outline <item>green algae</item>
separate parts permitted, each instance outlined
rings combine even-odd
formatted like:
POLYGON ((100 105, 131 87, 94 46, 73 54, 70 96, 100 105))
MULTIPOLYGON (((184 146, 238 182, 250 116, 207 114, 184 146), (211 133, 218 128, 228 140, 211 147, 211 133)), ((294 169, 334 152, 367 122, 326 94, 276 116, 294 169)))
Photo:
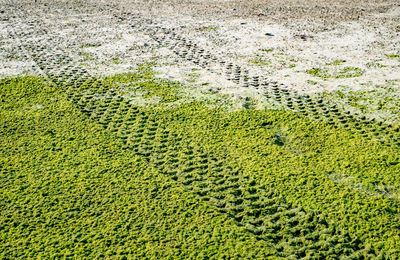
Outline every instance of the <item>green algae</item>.
POLYGON ((200 27, 195 30, 198 31, 213 31, 217 29, 214 27, 208 26, 204 26, 206 27, 200 27))
MULTIPOLYGON (((166 176, 161 174, 134 152, 123 149, 119 140, 102 128, 100 124, 89 119, 66 99, 64 91, 36 78, 18 78, 0 81, 1 105, 0 116, 1 145, 0 152, 0 175, 2 199, 0 203, 0 258, 127 258, 194 258, 225 257, 266 258, 274 252, 264 241, 258 241, 233 223, 231 219, 215 210, 166 176)), ((114 78, 127 81, 132 77, 120 76, 114 78)))
MULTIPOLYGON (((339 70, 334 72, 330 72, 328 69, 320 68, 313 68, 305 71, 307 73, 315 77, 317 77, 325 79, 333 78, 337 79, 344 78, 350 78, 363 76, 364 72, 361 68, 347 66, 339 70)), ((338 65, 340 64, 335 64, 338 65)))
POLYGON ((271 62, 267 60, 262 57, 257 57, 257 58, 249 60, 248 62, 256 65, 263 66, 267 66, 271 65, 271 62))
POLYGON ((250 104, 245 110, 230 112, 216 106, 212 108, 202 101, 185 102, 173 107, 164 105, 184 99, 179 93, 180 84, 156 80, 150 69, 142 68, 135 73, 117 75, 100 80, 91 80, 77 88, 68 90, 66 96, 60 88, 47 86, 43 81, 33 78, 10 79, 1 81, 2 119, 1 178, 6 199, 2 201, 2 255, 8 257, 64 256, 91 257, 131 256, 136 257, 223 257, 266 257, 270 255, 284 257, 399 257, 400 226, 399 217, 400 150, 396 144, 385 145, 354 132, 311 120, 299 114, 282 110, 254 110, 250 104), (270 210, 283 208, 282 213, 296 218, 282 224, 276 223, 276 213, 262 212, 240 201, 270 201, 275 203, 270 210), (144 107, 134 106, 121 94, 133 89, 152 97, 160 97, 159 103, 144 107), (249 226, 253 221, 261 221, 266 225, 261 233, 249 226), (197 178, 208 176, 200 186, 195 185, 197 178), (220 190, 217 195, 211 195, 210 186, 220 190), (225 177, 232 182, 224 187, 225 177), (212 202, 215 196, 221 199, 218 203, 212 202), (230 205, 220 210, 219 205, 230 205), (307 225, 314 227, 308 232, 307 225))
POLYGON ((326 65, 331 66, 337 66, 342 64, 346 62, 346 60, 335 60, 331 62, 326 64, 326 65))

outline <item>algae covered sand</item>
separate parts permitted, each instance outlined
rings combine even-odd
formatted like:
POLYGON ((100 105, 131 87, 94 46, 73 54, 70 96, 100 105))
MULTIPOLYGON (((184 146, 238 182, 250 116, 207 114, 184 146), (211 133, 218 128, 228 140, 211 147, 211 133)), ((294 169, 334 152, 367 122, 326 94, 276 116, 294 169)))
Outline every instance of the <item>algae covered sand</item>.
POLYGON ((395 257, 399 255, 399 153, 399 145, 393 142, 383 143, 370 137, 326 123, 314 121, 300 114, 283 110, 262 110, 248 109, 233 111, 226 107, 213 106, 210 100, 182 100, 181 85, 154 79, 151 73, 139 72, 131 74, 118 75, 101 80, 88 80, 79 87, 60 87, 41 79, 30 77, 10 78, 1 81, 1 143, 1 178, 3 198, 1 204, 1 256, 7 258, 21 257, 88 256, 164 257, 169 256, 192 257, 302 257, 395 257), (139 84, 148 99, 158 96, 159 102, 142 106, 123 96, 129 89, 136 90, 139 84))
POLYGON ((216 0, 116 1, 28 1, 0 0, 0 190, 0 258, 61 258, 184 259, 188 258, 299 259, 396 259, 400 257, 399 201, 400 197, 399 34, 400 9, 396 0, 368 1, 302 1, 223 1, 216 0))
POLYGON ((192 257, 221 256, 263 257, 273 252, 264 241, 259 241, 246 232, 244 228, 237 226, 231 218, 216 211, 209 205, 161 172, 135 152, 123 149, 117 137, 102 128, 100 124, 89 119, 67 99, 61 89, 47 84, 43 80, 32 77, 0 80, 1 102, 1 175, 0 252, 1 258, 106 257, 116 256, 143 257, 192 257))

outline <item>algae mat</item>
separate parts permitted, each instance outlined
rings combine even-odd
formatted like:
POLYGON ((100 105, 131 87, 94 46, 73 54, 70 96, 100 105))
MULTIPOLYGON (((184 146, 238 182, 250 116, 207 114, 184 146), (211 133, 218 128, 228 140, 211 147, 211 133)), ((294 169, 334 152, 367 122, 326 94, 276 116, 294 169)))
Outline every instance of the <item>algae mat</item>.
MULTIPOLYGON (((140 72, 99 79, 88 79, 73 85, 56 85, 43 79, 28 77, 1 80, 1 191, 1 258, 30 257, 150 257, 214 258, 231 257, 260 258, 272 257, 351 258, 394 258, 400 255, 399 186, 400 156, 398 142, 384 142, 363 133, 363 126, 350 122, 346 128, 311 120, 300 114, 283 110, 262 110, 248 109, 233 111, 212 99, 191 100, 183 96, 179 84, 154 79, 151 73, 140 72), (133 97, 139 93, 146 104, 138 104, 133 97)), ((398 128, 388 129, 388 135, 398 136, 398 128)))

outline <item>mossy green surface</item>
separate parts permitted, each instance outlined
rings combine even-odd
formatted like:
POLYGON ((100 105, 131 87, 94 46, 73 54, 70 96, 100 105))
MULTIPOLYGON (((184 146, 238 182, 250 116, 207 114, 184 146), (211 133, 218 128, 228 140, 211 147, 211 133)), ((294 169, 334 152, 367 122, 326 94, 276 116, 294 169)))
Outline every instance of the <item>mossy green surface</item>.
POLYGON ((325 65, 332 66, 337 66, 342 64, 346 62, 346 60, 335 60, 333 61, 328 63, 325 65))
POLYGON ((300 258, 375 257, 387 258, 400 256, 400 148, 394 144, 385 145, 350 131, 313 121, 295 113, 277 110, 262 111, 251 109, 233 112, 197 101, 167 106, 183 98, 179 93, 179 86, 154 79, 148 70, 143 69, 137 73, 118 75, 101 80, 91 80, 80 86, 68 90, 71 102, 66 100, 61 87, 47 85, 38 79, 28 78, 1 81, 1 140, 2 192, 5 196, 1 203, 1 254, 5 257, 66 255, 84 256, 117 255, 161 257, 240 256, 247 258, 272 256, 300 258), (158 95, 161 99, 160 103, 142 107, 132 105, 128 96, 124 95, 130 88, 146 90, 149 96, 158 95))
POLYGON ((275 51, 274 50, 274 48, 271 48, 267 49, 261 49, 262 52, 267 52, 267 53, 275 51))
POLYGON ((0 81, 1 104, 0 117, 0 170, 1 193, 0 210, 0 257, 4 259, 69 257, 76 258, 122 257, 137 258, 202 258, 230 256, 241 257, 265 257, 273 252, 264 241, 258 241, 233 223, 232 219, 217 212, 168 177, 161 174, 133 152, 122 149, 120 141, 106 131, 98 124, 90 120, 66 100, 62 90, 35 78, 19 78, 0 81))
POLYGON ((212 31, 216 30, 216 28, 211 26, 207 26, 203 27, 200 27, 195 30, 197 31, 212 31))
POLYGON ((398 54, 385 54, 386 57, 390 59, 396 59, 400 61, 400 55, 398 54))
POLYGON ((271 62, 267 60, 262 57, 255 57, 257 58, 248 61, 249 63, 261 66, 267 66, 271 65, 271 62))

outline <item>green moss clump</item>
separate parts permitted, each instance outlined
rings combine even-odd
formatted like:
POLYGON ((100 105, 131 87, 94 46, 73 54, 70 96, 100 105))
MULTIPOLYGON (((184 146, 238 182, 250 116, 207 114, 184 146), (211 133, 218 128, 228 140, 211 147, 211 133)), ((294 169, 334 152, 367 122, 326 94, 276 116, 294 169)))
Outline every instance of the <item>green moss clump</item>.
POLYGON ((382 64, 378 62, 369 62, 365 65, 370 68, 372 67, 375 68, 373 67, 378 68, 384 68, 389 66, 382 64))
POLYGON ((112 58, 111 61, 115 64, 120 64, 121 62, 122 61, 118 58, 112 58))
POLYGON ((204 26, 206 27, 202 27, 195 29, 198 31, 212 31, 217 29, 214 27, 208 26, 204 26))
POLYGON ((257 57, 256 59, 252 59, 248 61, 250 63, 262 66, 267 66, 271 65, 271 62, 266 60, 261 57, 257 57))
POLYGON ((271 48, 267 49, 261 49, 261 51, 269 53, 269 52, 273 52, 274 50, 274 48, 271 48))
POLYGON ((317 85, 318 83, 318 82, 311 80, 307 80, 307 83, 313 85, 317 85))
POLYGON ((386 57, 389 58, 393 59, 394 58, 400 59, 400 55, 398 54, 385 54, 386 57))
POLYGON ((324 78, 322 79, 335 78, 337 79, 342 78, 347 78, 358 77, 364 74, 364 71, 359 68, 353 67, 346 67, 334 73, 329 73, 328 69, 316 68, 306 70, 307 73, 315 77, 324 78))
POLYGON ((307 73, 315 77, 323 78, 327 79, 325 78, 330 78, 331 76, 326 69, 317 68, 313 68, 313 69, 306 70, 307 73))
POLYGON ((346 78, 359 77, 364 74, 364 71, 359 68, 353 67, 345 67, 345 68, 337 73, 334 77, 337 78, 346 78))
POLYGON ((342 64, 346 62, 346 60, 335 60, 331 62, 326 64, 326 65, 330 66, 334 65, 332 66, 337 66, 342 64))

